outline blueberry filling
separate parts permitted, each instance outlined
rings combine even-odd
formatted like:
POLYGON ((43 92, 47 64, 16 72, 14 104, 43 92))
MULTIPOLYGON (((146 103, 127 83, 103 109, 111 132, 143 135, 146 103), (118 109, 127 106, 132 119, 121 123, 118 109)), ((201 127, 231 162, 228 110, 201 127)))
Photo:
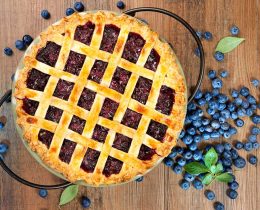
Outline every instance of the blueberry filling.
POLYGON ((158 140, 162 142, 166 133, 167 128, 168 128, 167 126, 153 120, 151 120, 149 125, 148 127, 147 134, 158 140))
POLYGON ((78 106, 79 106, 89 111, 90 111, 91 108, 93 104, 96 94, 95 92, 86 88, 84 88, 78 102, 78 106))
POLYGON ((99 142, 104 143, 109 129, 104 127, 97 124, 94 129, 92 137, 92 139, 97 140, 99 142))
POLYGON ((28 88, 40 91, 44 91, 44 89, 49 79, 50 75, 48 75, 33 68, 29 71, 27 81, 26 79, 26 84, 28 88))
POLYGON ((130 32, 128 36, 128 38, 126 42, 122 56, 122 58, 123 58, 133 63, 136 63, 140 55, 142 49, 145 43, 145 41, 139 34, 132 32, 130 32))
POLYGON ((173 105, 175 101, 175 91, 172 89, 164 85, 163 85, 160 90, 160 92, 157 103, 155 109, 160 112, 167 115, 171 115, 170 114, 172 110, 173 105))
POLYGON ((38 137, 39 141, 40 141, 47 146, 48 150, 49 148, 51 143, 54 135, 55 134, 51 132, 43 129, 40 129, 39 134, 38 132, 38 137))
POLYGON ((155 149, 152 149, 147 146, 143 144, 142 143, 139 153, 138 158, 141 160, 151 160, 153 155, 156 154, 155 149))
POLYGON ((112 120, 119 105, 118 103, 108 98, 107 97, 104 101, 102 108, 99 115, 108 119, 112 120))
POLYGON ((64 71, 65 71, 78 76, 84 63, 86 56, 75 52, 74 51, 70 51, 70 53, 64 69, 64 71))
POLYGON ((127 126, 132 128, 137 129, 138 126, 142 116, 143 115, 132 110, 127 108, 127 109, 121 123, 127 126))
POLYGON ((105 25, 104 30, 103 37, 101 43, 100 50, 106 51, 112 53, 113 53, 114 49, 115 46, 117 41, 120 30, 121 29, 112 24, 108 24, 110 25, 105 25))
POLYGON ((53 106, 49 106, 49 107, 46 114, 45 119, 58 123, 59 123, 61 117, 63 112, 64 111, 58 108, 53 106))
POLYGON ((131 97, 136 100, 143 104, 146 104, 151 88, 152 84, 152 81, 149 79, 145 78, 141 76, 140 76, 138 80, 135 88, 133 93, 131 97))
POLYGON ((74 83, 60 79, 58 82, 54 92, 53 96, 60 98, 64 100, 68 100, 69 97, 74 86, 74 83))
POLYGON ((86 121, 86 120, 80 118, 74 115, 72 118, 71 123, 70 121, 69 129, 70 129, 80 134, 82 134, 86 121))
POLYGON ((94 64, 91 69, 90 73, 88 77, 89 80, 92 80, 98 83, 100 83, 101 80, 104 74, 106 68, 108 64, 109 63, 100 60, 96 60, 94 64))
POLYGON ((38 50, 36 57, 36 61, 37 60, 50 66, 54 67, 58 59, 59 54, 60 52, 61 46, 56 44, 56 43, 48 41, 45 47, 38 50))
POLYGON ((160 61, 160 56, 155 49, 152 49, 150 54, 144 66, 144 67, 153 71, 156 71, 158 65, 160 61))
POLYGON ((74 39, 87 45, 90 45, 93 34, 95 28, 95 24, 91 23, 93 22, 88 21, 85 25, 79 26, 77 27, 75 32, 74 39))
POLYGON ((111 176, 112 174, 116 174, 120 173, 121 169, 123 165, 123 162, 110 156, 108 156, 108 158, 106 162, 105 166, 102 173, 107 177, 111 176))
POLYGON ((89 173, 92 173, 94 170, 97 163, 98 159, 100 155, 100 152, 92 149, 90 148, 88 148, 86 153, 85 154, 85 155, 81 164, 80 168, 89 173))
POLYGON ((128 137, 118 133, 116 133, 115 139, 112 146, 113 147, 117 149, 121 150, 127 153, 129 150, 132 140, 132 139, 128 137))
POLYGON ((128 71, 119 67, 117 67, 114 74, 109 87, 112 89, 116 90, 117 91, 122 94, 124 93, 125 89, 126 86, 131 75, 131 72, 128 71))
POLYGON ((69 164, 73 153, 75 149, 76 145, 76 143, 66 139, 64 139, 59 155, 60 160, 64 162, 69 164))
POLYGON ((40 102, 36 101, 26 98, 23 99, 23 103, 22 107, 25 112, 30 115, 34 115, 38 107, 39 103, 40 102))

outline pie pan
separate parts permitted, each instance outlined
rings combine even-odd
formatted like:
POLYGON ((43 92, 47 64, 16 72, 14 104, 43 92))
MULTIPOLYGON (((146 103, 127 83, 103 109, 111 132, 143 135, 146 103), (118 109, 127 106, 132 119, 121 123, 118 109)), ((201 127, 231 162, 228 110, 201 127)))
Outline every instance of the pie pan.
MULTIPOLYGON (((204 69, 204 55, 202 46, 200 41, 196 35, 196 32, 182 19, 176 15, 168 11, 156 8, 136 8, 124 12, 129 15, 134 16, 136 12, 145 11, 152 11, 162 13, 167 15, 175 19, 180 22, 191 32, 197 43, 201 54, 200 59, 201 63, 200 64, 200 72, 199 79, 192 95, 190 96, 189 101, 192 100, 198 89, 202 80, 204 69)), ((12 109, 17 131, 22 140, 22 141, 29 152, 34 158, 39 163, 45 168, 52 173, 58 177, 65 180, 67 179, 60 173, 51 168, 44 163, 38 155, 37 153, 32 151, 27 142, 23 137, 22 129, 21 129, 16 122, 17 118, 16 111, 16 100, 12 94, 12 109)), ((67 186, 71 184, 67 181, 61 184, 55 185, 43 185, 35 184, 23 179, 10 170, 5 164, 1 158, 0 163, 2 167, 6 170, 8 174, 17 180, 24 184, 28 185, 32 187, 39 188, 54 189, 67 186)), ((40 40, 38 36, 28 48, 25 53, 18 65, 14 78, 12 86, 12 91, 13 93, 17 79, 20 72, 23 67, 23 59, 30 51, 33 45, 37 44, 40 40)), ((2 97, 0 105, 10 97, 11 91, 8 91, 7 94, 2 97)), ((87 186, 94 186, 89 184, 84 181, 77 181, 76 184, 87 186)), ((163 159, 162 156, 153 167, 146 171, 147 174, 150 171, 160 163, 163 159)), ((117 184, 111 184, 113 185, 117 185, 129 182, 134 180, 138 178, 138 176, 130 180, 129 181, 117 184)), ((81 14, 90 13, 94 13, 98 11, 89 11, 81 14)), ((178 61, 177 63, 183 74, 182 69, 178 61)), ((99 185, 99 187, 106 186, 108 185, 99 185)), ((164 42, 164 39, 160 39, 164 42)), ((55 23, 56 25, 59 21, 55 23)))

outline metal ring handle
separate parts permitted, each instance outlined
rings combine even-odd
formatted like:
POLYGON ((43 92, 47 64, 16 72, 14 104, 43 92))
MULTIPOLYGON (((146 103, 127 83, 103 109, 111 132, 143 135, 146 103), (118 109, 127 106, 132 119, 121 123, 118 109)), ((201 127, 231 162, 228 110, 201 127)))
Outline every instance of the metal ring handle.
MULTIPOLYGON (((23 184, 34 188, 41 189, 45 189, 49 190, 54 189, 58 189, 66 187, 72 184, 72 183, 66 181, 66 182, 60 184, 52 185, 44 185, 33 183, 22 178, 14 172, 7 166, 2 158, 0 158, 0 164, 1 166, 8 174, 9 175, 17 181, 23 184)), ((0 100, 0 107, 2 106, 4 102, 8 101, 8 100, 11 96, 12 93, 11 90, 8 90, 3 96, 0 100)))
POLYGON ((190 103, 193 99, 201 85, 204 74, 205 64, 205 59, 203 47, 201 42, 194 29, 183 19, 179 16, 167 10, 161 9, 162 8, 146 7, 138 7, 140 8, 136 8, 130 9, 124 12, 126 14, 131 16, 135 16, 135 13, 138 12, 145 12, 143 11, 155 12, 170 16, 182 24, 192 35, 196 42, 197 43, 200 54, 200 68, 199 77, 195 87, 193 91, 188 99, 188 103, 190 103))

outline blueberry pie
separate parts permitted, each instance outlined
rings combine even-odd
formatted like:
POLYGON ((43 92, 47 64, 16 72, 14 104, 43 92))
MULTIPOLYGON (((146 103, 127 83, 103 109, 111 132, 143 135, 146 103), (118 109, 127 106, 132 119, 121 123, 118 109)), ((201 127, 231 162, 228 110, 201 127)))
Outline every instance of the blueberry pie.
POLYGON ((146 25, 134 18, 123 14, 119 15, 110 12, 100 11, 95 13, 76 13, 59 21, 40 34, 39 41, 32 46, 23 59, 23 68, 17 72, 17 80, 14 94, 16 103, 17 123, 22 129, 24 137, 28 142, 31 149, 39 154, 44 163, 62 174, 71 182, 82 180, 91 185, 106 185, 126 182, 144 174, 157 163, 169 154, 176 141, 184 122, 187 101, 185 79, 176 57, 168 43, 160 40, 157 34, 146 25))

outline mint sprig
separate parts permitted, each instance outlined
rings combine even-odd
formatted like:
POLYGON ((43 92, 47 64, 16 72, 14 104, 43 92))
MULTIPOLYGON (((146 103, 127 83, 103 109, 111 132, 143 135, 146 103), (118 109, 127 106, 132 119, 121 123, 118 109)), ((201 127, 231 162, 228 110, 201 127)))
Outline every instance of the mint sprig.
POLYGON ((221 163, 217 163, 218 159, 218 155, 213 147, 205 154, 204 159, 204 164, 203 164, 199 162, 192 162, 184 166, 185 171, 193 175, 205 174, 204 175, 202 179, 202 183, 205 185, 208 185, 212 183, 216 178, 217 181, 224 182, 230 182, 233 180, 233 176, 229 173, 227 172, 223 172, 223 166, 221 163))

